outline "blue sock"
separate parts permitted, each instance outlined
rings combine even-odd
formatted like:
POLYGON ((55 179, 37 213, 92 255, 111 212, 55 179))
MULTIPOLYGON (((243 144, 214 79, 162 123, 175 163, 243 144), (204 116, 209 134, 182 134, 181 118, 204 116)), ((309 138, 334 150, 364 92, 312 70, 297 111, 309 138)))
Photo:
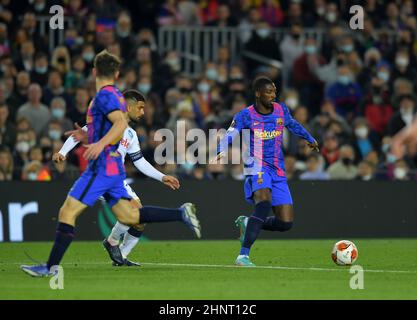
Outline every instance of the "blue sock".
POLYGON ((58 223, 56 231, 56 236, 55 241, 48 260, 47 265, 48 269, 55 265, 59 265, 67 249, 71 243, 74 237, 74 233, 75 229, 74 227, 68 224, 64 223, 58 223))
POLYGON ((134 237, 139 238, 140 238, 143 232, 136 229, 132 227, 130 228, 129 228, 127 232, 134 237))
POLYGON ((140 209, 140 223, 147 223, 164 222, 179 221, 183 221, 182 215, 183 211, 181 209, 177 208, 174 209, 168 208, 149 206, 145 206, 140 209))
POLYGON ((279 231, 283 232, 287 231, 291 229, 293 225, 293 222, 285 222, 279 219, 274 216, 270 217, 268 217, 264 223, 262 229, 272 231, 279 231))
POLYGON ((272 206, 270 201, 263 201, 255 204, 255 213, 249 218, 246 229, 245 236, 242 247, 240 253, 242 255, 248 255, 251 247, 257 238, 262 227, 270 211, 272 206))

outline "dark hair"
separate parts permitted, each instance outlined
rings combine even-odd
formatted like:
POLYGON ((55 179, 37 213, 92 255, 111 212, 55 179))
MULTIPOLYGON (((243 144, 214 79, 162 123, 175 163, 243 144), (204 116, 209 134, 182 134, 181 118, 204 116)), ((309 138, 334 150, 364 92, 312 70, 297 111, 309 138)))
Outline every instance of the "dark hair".
POLYGON ((99 77, 110 78, 114 78, 117 71, 119 71, 119 70, 121 63, 120 59, 117 56, 110 53, 106 50, 104 50, 97 54, 94 60, 94 67, 96 70, 98 78, 99 77))
POLYGON ((130 100, 132 100, 136 102, 141 101, 145 102, 145 96, 141 93, 138 91, 134 89, 128 89, 123 92, 123 95, 127 101, 130 100))
POLYGON ((259 76, 261 77, 256 78, 253 83, 252 88, 253 86, 253 91, 256 92, 261 90, 267 85, 272 85, 274 84, 272 80, 267 77, 263 76, 259 76))

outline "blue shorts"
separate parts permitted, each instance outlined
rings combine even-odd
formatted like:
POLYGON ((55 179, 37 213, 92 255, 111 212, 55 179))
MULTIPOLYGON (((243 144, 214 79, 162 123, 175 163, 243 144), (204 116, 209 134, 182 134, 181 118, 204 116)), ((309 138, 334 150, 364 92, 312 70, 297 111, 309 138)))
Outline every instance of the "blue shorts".
POLYGON ((258 175, 253 175, 247 176, 244 184, 245 198, 249 203, 254 204, 253 194, 256 190, 267 188, 271 190, 272 200, 272 206, 277 206, 287 204, 293 204, 292 198, 290 192, 287 182, 287 180, 280 177, 274 173, 266 171, 264 172, 259 172, 258 175))
POLYGON ((128 193, 124 185, 124 175, 108 176, 102 173, 94 173, 87 169, 75 182, 68 195, 78 200, 88 206, 93 206, 100 196, 104 197, 110 207, 112 207, 121 199, 131 200, 132 198, 128 193))

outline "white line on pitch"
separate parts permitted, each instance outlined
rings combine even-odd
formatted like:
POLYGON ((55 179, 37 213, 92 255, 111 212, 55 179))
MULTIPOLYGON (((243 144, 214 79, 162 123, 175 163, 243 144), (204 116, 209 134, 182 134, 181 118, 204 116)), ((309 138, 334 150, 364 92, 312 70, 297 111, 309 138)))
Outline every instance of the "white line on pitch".
MULTIPOLYGON (((227 268, 250 269, 264 269, 287 270, 292 270, 315 271, 349 271, 349 266, 337 268, 306 267, 300 267, 278 266, 258 266, 249 268, 233 265, 202 264, 178 263, 171 263, 149 262, 141 262, 142 265, 159 266, 185 267, 206 268, 227 268)), ((373 273, 394 273, 413 274, 417 273, 417 270, 387 270, 369 269, 365 269, 362 271, 373 273)), ((109 261, 105 262, 84 262, 67 262, 62 265, 72 265, 76 264, 80 266, 85 265, 108 265, 111 263, 109 261)), ((0 262, 0 265, 5 265, 9 264, 18 265, 26 264, 28 263, 19 263, 15 262, 11 263, 0 262)))
MULTIPOLYGON (((144 262, 143 265, 167 266, 190 267, 198 267, 205 268, 203 267, 214 268, 238 268, 243 269, 241 268, 250 269, 267 269, 290 270, 295 270, 316 271, 347 271, 349 267, 334 268, 302 267, 273 266, 259 266, 247 268, 234 265, 222 265, 200 264, 174 263, 166 263, 148 262, 144 262)), ((384 270, 368 269, 364 269, 363 272, 386 273, 417 273, 417 270, 413 271, 403 270, 384 270)))

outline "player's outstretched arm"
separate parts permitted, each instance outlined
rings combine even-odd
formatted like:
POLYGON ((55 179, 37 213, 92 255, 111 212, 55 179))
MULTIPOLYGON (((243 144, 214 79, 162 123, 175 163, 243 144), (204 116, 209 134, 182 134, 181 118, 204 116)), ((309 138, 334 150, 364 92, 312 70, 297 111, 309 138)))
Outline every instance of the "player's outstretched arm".
POLYGON ((110 112, 107 116, 108 118, 113 124, 109 131, 108 131, 106 135, 97 142, 86 146, 87 150, 84 153, 84 158, 88 160, 97 159, 100 154, 106 146, 114 142, 119 140, 123 135, 124 130, 128 127, 127 121, 122 111, 117 110, 110 112))
POLYGON ((318 152, 319 152, 319 147, 317 142, 311 135, 298 121, 293 118, 289 112, 287 107, 284 104, 283 109, 284 107, 285 125, 290 132, 305 139, 306 140, 309 147, 314 150, 318 152))
POLYGON ((174 190, 179 189, 180 185, 180 184, 177 178, 173 177, 174 176, 165 175, 152 166, 143 156, 137 160, 133 162, 136 168, 144 174, 149 177, 162 182, 167 186, 174 190))
POLYGON ((54 162, 59 163, 66 160, 66 157, 68 153, 72 150, 81 142, 85 141, 85 137, 87 137, 88 126, 85 126, 81 128, 76 122, 75 124, 76 130, 69 131, 65 133, 68 137, 64 143, 62 147, 57 153, 53 154, 52 159, 54 162))

